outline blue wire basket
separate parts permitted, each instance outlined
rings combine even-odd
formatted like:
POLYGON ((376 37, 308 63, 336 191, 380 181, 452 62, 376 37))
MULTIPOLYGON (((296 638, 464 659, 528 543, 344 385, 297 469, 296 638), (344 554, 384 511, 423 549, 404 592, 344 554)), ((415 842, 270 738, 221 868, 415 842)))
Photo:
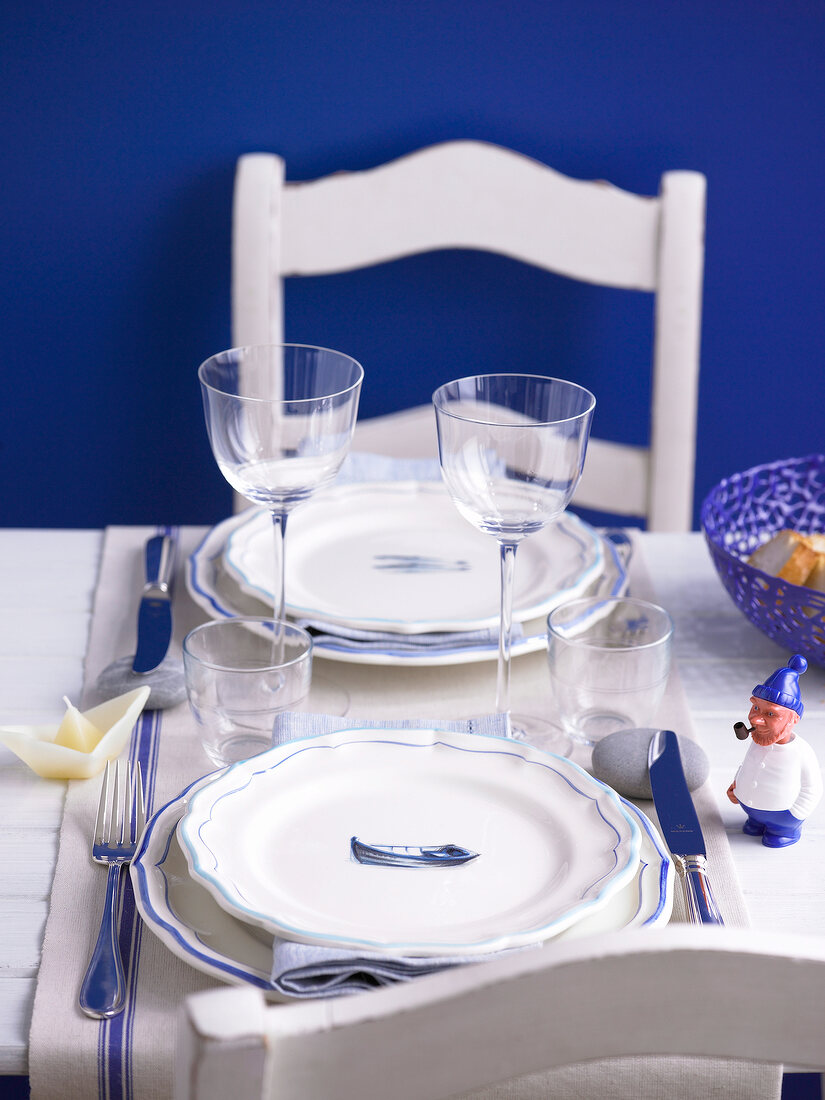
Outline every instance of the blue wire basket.
POLYGON ((751 622, 782 647, 805 656, 811 662, 825 668, 825 593, 788 583, 748 564, 746 558, 759 546, 784 528, 805 534, 825 533, 825 455, 816 454, 805 457, 786 459, 755 467, 722 480, 707 496, 701 509, 701 524, 710 553, 721 581, 734 602, 751 622))

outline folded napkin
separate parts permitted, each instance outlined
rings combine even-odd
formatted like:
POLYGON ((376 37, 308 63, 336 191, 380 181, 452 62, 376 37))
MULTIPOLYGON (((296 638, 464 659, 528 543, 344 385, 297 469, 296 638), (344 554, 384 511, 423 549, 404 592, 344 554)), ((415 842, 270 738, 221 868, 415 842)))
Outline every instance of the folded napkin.
POLYGON ((451 732, 463 732, 486 736, 507 736, 509 727, 508 716, 501 714, 487 714, 460 720, 446 720, 422 718, 404 719, 377 719, 329 715, 309 712, 286 711, 276 716, 273 729, 273 747, 295 739, 325 734, 342 730, 365 729, 433 729, 451 732))
MULTIPOLYGON (((360 629, 314 619, 298 618, 295 623, 309 632, 314 639, 326 649, 344 652, 379 652, 388 656, 407 656, 417 654, 432 656, 447 655, 460 651, 495 651, 498 647, 498 627, 460 632, 438 632, 414 634, 401 634, 392 632, 360 629)), ((521 624, 513 623, 510 640, 514 643, 524 640, 525 635, 521 624)))
POLYGON ((335 480, 334 484, 361 482, 404 480, 425 481, 441 480, 440 465, 438 459, 416 458, 397 458, 364 452, 350 452, 345 459, 335 480))
POLYGON ((394 956, 361 950, 351 952, 341 948, 305 944, 276 938, 273 947, 272 988, 292 998, 321 998, 361 992, 436 973, 455 966, 483 962, 515 953, 538 948, 540 943, 476 955, 450 956, 394 956))
MULTIPOLYGON (((449 956, 393 956, 377 952, 299 943, 276 937, 273 945, 272 988, 291 997, 330 997, 359 992, 434 973, 454 966, 480 962, 539 946, 535 945, 473 955, 449 956)), ((444 721, 425 719, 391 720, 353 718, 294 712, 285 712, 276 718, 272 742, 277 745, 296 738, 356 728, 385 729, 437 729, 491 736, 505 736, 509 726, 505 715, 485 715, 463 720, 444 721)))

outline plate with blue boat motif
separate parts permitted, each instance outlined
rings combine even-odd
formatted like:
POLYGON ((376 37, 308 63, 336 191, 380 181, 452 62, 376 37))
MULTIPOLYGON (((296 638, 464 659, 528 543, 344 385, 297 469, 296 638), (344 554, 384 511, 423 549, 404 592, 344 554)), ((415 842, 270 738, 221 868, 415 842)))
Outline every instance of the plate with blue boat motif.
POLYGON ((616 794, 568 760, 513 740, 429 729, 391 730, 353 729, 292 741, 231 767, 193 795, 177 830, 192 880, 207 890, 219 907, 241 921, 294 941, 409 955, 461 955, 538 943, 602 909, 638 872, 641 835, 638 823, 616 794))
MULTIPOLYGON (((247 985, 262 991, 270 1001, 282 1001, 288 998, 272 989, 273 935, 236 919, 218 905, 208 891, 191 877, 175 831, 193 794, 214 779, 206 775, 170 801, 149 820, 130 868, 137 906, 145 925, 171 952, 198 971, 230 984, 247 985)), ((628 928, 651 927, 667 923, 673 908, 674 867, 655 826, 637 807, 622 797, 624 808, 636 820, 641 832, 641 847, 637 873, 602 907, 559 932, 555 939, 564 940, 628 928)))
MULTIPOLYGON (((499 611, 500 565, 496 541, 461 517, 442 482, 393 481, 336 485, 304 503, 289 519, 285 571, 286 608, 291 617, 339 624, 350 628, 410 634, 478 630, 497 626, 499 611)), ((520 623, 547 614, 554 606, 581 593, 602 570, 602 543, 594 530, 568 513, 521 543, 514 577, 513 620, 520 623)), ((245 594, 272 605, 275 573, 272 522, 268 513, 256 512, 228 536, 223 565, 245 594)))

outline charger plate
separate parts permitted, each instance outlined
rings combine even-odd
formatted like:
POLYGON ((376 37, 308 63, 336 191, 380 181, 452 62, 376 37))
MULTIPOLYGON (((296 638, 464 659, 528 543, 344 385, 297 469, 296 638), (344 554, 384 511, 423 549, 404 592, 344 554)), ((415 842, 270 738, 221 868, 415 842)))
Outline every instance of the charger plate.
MULTIPOLYGON (((189 876, 187 863, 176 836, 177 825, 186 811, 189 798, 215 778, 211 775, 202 777, 157 812, 147 824, 130 870, 138 910, 148 928, 171 952, 198 971, 232 984, 247 985, 266 991, 268 999, 279 1001, 287 999, 271 989, 273 937, 264 930, 237 920, 218 905, 208 891, 189 876)), ((674 866, 654 825, 636 806, 622 798, 622 805, 639 826, 641 837, 640 858, 635 876, 602 907, 559 932, 556 938, 561 940, 643 926, 653 927, 668 922, 673 907, 674 866)))
MULTIPOLYGON (((186 584, 192 599, 210 618, 219 619, 240 615, 271 616, 271 605, 244 592, 224 567, 224 552, 227 540, 233 531, 248 521, 253 510, 249 509, 225 520, 209 530, 186 563, 186 584)), ((415 648, 400 647, 389 638, 362 644, 340 637, 332 627, 328 633, 314 633, 314 656, 345 663, 400 666, 421 666, 456 665, 496 659, 498 652, 496 632, 491 630, 487 643, 467 634, 466 644, 456 635, 448 648, 426 644, 427 636, 416 636, 423 643, 415 648)), ((599 541, 603 566, 580 595, 620 595, 627 589, 627 562, 630 547, 625 536, 618 545, 610 539, 619 537, 617 532, 605 539, 577 517, 565 515, 563 522, 571 538, 585 545, 594 535, 599 541)), ((524 625, 525 636, 514 638, 511 656, 516 657, 546 648, 546 625, 540 617, 524 625)), ((402 640, 410 635, 398 635, 402 640)))
POLYGON ((177 832, 193 879, 210 891, 219 905, 240 920, 297 941, 412 955, 470 954, 539 942, 599 909, 637 873, 641 831, 616 794, 568 760, 508 739, 430 730, 353 730, 290 742, 230 768, 192 796, 177 832), (423 851, 455 846, 475 855, 459 865, 413 859, 412 864, 360 863, 351 856, 353 837, 380 850, 423 851))
MULTIPOLYGON (((337 485, 310 499, 289 518, 285 583, 287 612, 293 617, 326 621, 349 627, 411 634, 476 630, 497 626, 499 612, 500 566, 495 540, 462 518, 441 482, 394 481, 337 485)), ((513 620, 518 623, 544 615, 553 607, 583 590, 602 568, 602 544, 595 532, 567 513, 560 520, 527 539, 520 545, 514 579, 513 620)), ((269 513, 256 512, 228 536, 223 565, 245 593, 271 605, 273 600, 274 557, 272 523, 269 513)))

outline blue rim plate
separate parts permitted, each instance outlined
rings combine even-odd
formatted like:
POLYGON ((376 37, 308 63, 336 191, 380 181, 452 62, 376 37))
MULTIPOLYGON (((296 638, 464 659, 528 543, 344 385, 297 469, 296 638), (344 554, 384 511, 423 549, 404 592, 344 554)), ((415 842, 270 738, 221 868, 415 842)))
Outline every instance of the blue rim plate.
MULTIPOLYGON (((138 908, 147 927, 173 954, 202 973, 232 984, 248 985, 265 991, 269 999, 285 1000, 271 989, 272 935, 238 920, 219 907, 208 891, 189 877, 187 864, 175 832, 188 804, 189 797, 214 779, 214 774, 200 778, 161 808, 148 822, 130 871, 138 908)), ((644 926, 651 927, 667 923, 673 908, 674 866, 654 825, 638 808, 622 797, 621 803, 639 825, 642 840, 637 874, 603 907, 560 932, 556 939, 566 939, 644 926)))
MULTIPOLYGON (((290 519, 286 575, 287 612, 294 618, 306 618, 353 628, 408 634, 481 630, 498 626, 500 566, 495 540, 462 518, 442 482, 388 481, 334 486, 305 503, 290 519)), ((602 569, 602 545, 595 532, 567 513, 522 543, 514 579, 513 622, 523 622, 546 614, 556 603, 578 594, 602 569)), ((273 599, 274 556, 271 517, 258 509, 228 535, 223 566, 245 593, 269 604, 273 599)))
POLYGON ((192 797, 177 832, 193 878, 210 891, 217 903, 238 919, 296 941, 412 955, 470 954, 540 942, 603 906, 638 870, 640 829, 614 793, 570 761, 513 740, 426 729, 394 730, 352 729, 289 742, 229 768, 192 797), (462 866, 365 866, 350 857, 353 835, 370 845, 399 847, 460 846, 480 855, 462 866))
MULTIPOLYGON (((432 635, 413 636, 422 644, 410 646, 410 636, 397 635, 366 641, 346 637, 331 624, 329 630, 314 631, 314 656, 347 663, 400 666, 420 666, 453 665, 497 659, 498 647, 494 629, 481 639, 470 632, 452 637, 446 645, 432 635)), ((248 510, 221 522, 209 531, 187 561, 186 583, 193 600, 211 618, 228 618, 240 615, 267 615, 272 613, 268 604, 242 590, 224 568, 224 551, 231 533, 250 519, 248 510)), ((567 513, 562 521, 566 535, 583 548, 595 537, 600 547, 601 567, 581 590, 581 595, 619 595, 628 588, 626 545, 620 548, 609 538, 604 538, 575 516, 567 513)), ((546 648, 546 629, 543 618, 524 624, 524 635, 514 634, 512 652, 514 658, 546 648)), ((559 602, 572 593, 564 589, 554 597, 559 602)))

